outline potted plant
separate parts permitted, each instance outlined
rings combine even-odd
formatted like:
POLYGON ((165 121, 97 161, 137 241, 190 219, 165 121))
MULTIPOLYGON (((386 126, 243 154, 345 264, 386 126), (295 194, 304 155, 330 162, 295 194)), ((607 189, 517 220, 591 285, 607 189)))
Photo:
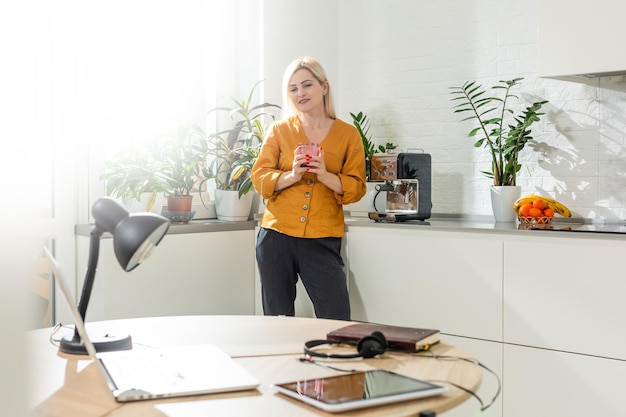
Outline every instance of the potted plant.
POLYGON ((520 189, 517 185, 517 174, 520 170, 519 154, 528 142, 533 139, 531 135, 531 126, 540 120, 540 108, 549 101, 538 101, 533 103, 517 115, 509 105, 511 99, 519 98, 510 92, 512 88, 518 86, 523 78, 516 78, 511 80, 504 80, 492 87, 493 94, 487 95, 486 90, 475 81, 468 81, 459 87, 451 87, 451 94, 455 96, 452 100, 458 100, 459 104, 454 107, 454 113, 468 113, 467 117, 461 120, 474 120, 478 125, 469 132, 468 136, 473 138, 478 137, 473 146, 488 149, 491 157, 491 171, 481 171, 486 176, 493 179, 493 185, 491 189, 492 201, 497 221, 515 221, 515 213, 508 201, 517 199, 520 195, 520 189), (506 202, 498 203, 496 197, 507 195, 506 202), (499 187, 515 187, 507 189, 499 187), (495 93, 501 92, 500 97, 495 93))
POLYGON ((374 154, 378 152, 381 153, 387 153, 388 151, 396 148, 396 146, 389 142, 384 145, 380 145, 376 146, 370 137, 369 132, 370 127, 369 123, 369 119, 367 119, 367 115, 360 111, 358 114, 350 113, 353 120, 353 123, 361 137, 365 153, 366 169, 366 181, 370 181, 371 165, 371 161, 374 154))
POLYGON ((389 142, 384 145, 376 145, 372 139, 369 132, 370 128, 369 120, 364 112, 359 112, 358 114, 350 113, 353 123, 360 135, 364 149, 364 155, 366 166, 366 180, 367 191, 363 198, 359 201, 348 205, 348 209, 352 217, 368 217, 370 211, 380 211, 384 206, 386 202, 386 191, 377 191, 375 187, 381 181, 372 181, 371 174, 372 157, 377 153, 386 153, 396 148, 396 146, 389 142))
POLYGON ((202 167, 203 181, 214 180, 216 185, 215 196, 217 218, 225 220, 247 220, 252 202, 252 183, 250 177, 250 172, 258 156, 264 139, 267 126, 266 120, 274 121, 275 117, 272 113, 267 112, 268 107, 280 109, 278 105, 269 103, 253 104, 253 98, 256 87, 263 81, 261 80, 253 86, 247 98, 238 99, 230 97, 232 105, 214 108, 207 114, 227 112, 233 123, 231 127, 208 136, 204 144, 204 152, 208 159, 207 164, 202 167), (232 214, 230 202, 237 203, 237 200, 242 200, 242 206, 240 213, 232 214), (231 195, 226 198, 225 194, 231 195))
POLYGON ((205 139, 203 129, 198 125, 191 122, 181 122, 178 127, 176 134, 168 137, 159 150, 159 158, 158 173, 166 185, 164 191, 167 198, 168 210, 167 216, 172 220, 186 222, 193 218, 192 205, 193 196, 191 192, 202 177, 202 166, 204 165, 205 157, 202 145, 205 139))
POLYGON ((113 159, 105 161, 105 172, 99 178, 105 182, 105 194, 121 201, 130 212, 143 211, 153 211, 160 214, 162 204, 163 192, 168 187, 163 177, 158 174, 160 166, 153 148, 131 148, 120 153, 113 159))

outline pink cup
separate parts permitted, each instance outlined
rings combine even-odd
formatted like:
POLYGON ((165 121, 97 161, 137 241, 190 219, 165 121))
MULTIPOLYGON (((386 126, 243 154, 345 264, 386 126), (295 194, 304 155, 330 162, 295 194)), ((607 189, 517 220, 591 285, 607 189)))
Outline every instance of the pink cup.
POLYGON ((298 154, 302 154, 314 156, 318 156, 319 154, 319 144, 315 143, 303 143, 298 145, 299 149, 298 154))
MULTIPOLYGON (((319 155, 319 144, 315 143, 302 143, 298 145, 298 154, 302 155, 302 154, 306 155, 317 156, 319 155)), ((308 165, 302 163, 301 167, 308 167, 308 165)))

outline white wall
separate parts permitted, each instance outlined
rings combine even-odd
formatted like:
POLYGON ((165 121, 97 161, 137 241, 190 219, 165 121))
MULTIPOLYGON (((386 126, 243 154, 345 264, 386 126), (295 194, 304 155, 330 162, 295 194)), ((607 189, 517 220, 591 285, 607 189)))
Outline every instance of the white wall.
MULTIPOLYGON (((218 28, 221 39, 238 38, 236 49, 222 52, 225 57, 215 69, 207 60, 194 67, 193 51, 188 62, 180 54, 173 58, 194 71, 185 85, 187 96, 175 96, 175 110, 181 114, 192 114, 215 104, 202 102, 202 92, 213 88, 201 75, 212 70, 232 78, 214 86, 219 95, 244 95, 257 79, 266 79, 263 88, 265 101, 281 103, 281 76, 289 62, 302 55, 313 55, 325 66, 334 90, 340 117, 349 122, 349 112, 366 111, 370 117, 375 141, 399 143, 402 149, 420 148, 433 155, 433 212, 472 215, 490 215, 489 180, 479 172, 489 168, 489 158, 484 149, 474 149, 472 139, 465 137, 474 124, 462 121, 453 111, 448 88, 475 79, 488 87, 502 79, 525 77, 519 92, 525 104, 538 99, 549 100, 543 120, 532 128, 536 142, 522 153, 523 167, 518 180, 525 193, 537 192, 555 196, 572 208, 576 216, 612 220, 626 218, 625 142, 626 130, 626 83, 608 79, 590 80, 591 85, 544 79, 537 76, 537 23, 538 1, 455 0, 322 0, 313 4, 303 0, 239 0, 228 7, 221 7, 217 18, 221 23, 234 16, 237 23, 218 28), (235 72, 229 69, 228 62, 236 62, 235 72), (199 86, 196 90, 188 88, 189 83, 199 86)), ((110 126, 95 113, 91 120, 75 118, 102 145, 112 136, 103 137, 110 126)), ((205 35, 193 37, 196 43, 187 44, 187 49, 209 52, 215 24, 206 20, 205 35)), ((104 56, 118 57, 109 49, 97 50, 102 42, 90 46, 87 64, 92 65, 104 56)), ((163 84, 169 92, 178 81, 163 78, 163 84)), ((206 19, 194 15, 196 33, 206 19)), ((179 14, 192 16, 194 9, 177 8, 179 14)), ((110 153, 105 144, 91 154, 110 153)), ((87 81, 77 78, 78 94, 87 81)), ((154 31, 154 27, 141 24, 143 31, 154 31)), ((90 33, 100 33, 96 27, 89 27, 90 33)), ((129 132, 137 127, 128 121, 129 132)), ((94 110, 98 101, 88 101, 94 110)), ((105 89, 87 91, 90 95, 105 89)), ((139 86, 149 85, 144 79, 139 86)))
MULTIPOLYGON (((537 77, 537 21, 538 1, 469 0, 465 1, 443 0, 340 0, 339 4, 338 61, 339 79, 334 81, 338 91, 340 117, 349 120, 348 112, 365 111, 373 122, 374 139, 381 143, 392 141, 400 144, 402 148, 422 148, 433 156, 433 212, 490 215, 489 180, 479 172, 489 168, 488 156, 484 151, 473 148, 473 140, 465 136, 473 126, 453 113, 448 88, 475 79, 488 87, 499 80, 524 77, 520 96, 528 103, 540 99, 549 100, 542 122, 533 127, 537 153, 528 147, 522 155, 524 165, 518 181, 523 193, 535 192, 555 196, 569 206, 576 216, 612 220, 626 218, 626 83, 608 79, 596 80, 590 85, 543 79, 537 77)), ((619 51, 608 45, 597 45, 611 54, 619 51)), ((321 30, 312 30, 314 39, 321 30)), ((308 28, 314 25, 307 19, 308 28)))
POLYGON ((340 42, 338 42, 339 14, 339 2, 335 0, 321 0, 314 2, 303 0, 263 0, 263 76, 266 80, 265 85, 265 96, 267 101, 282 105, 282 78, 285 68, 294 60, 303 56, 312 56, 322 64, 332 85, 337 100, 339 72, 338 63, 340 42))

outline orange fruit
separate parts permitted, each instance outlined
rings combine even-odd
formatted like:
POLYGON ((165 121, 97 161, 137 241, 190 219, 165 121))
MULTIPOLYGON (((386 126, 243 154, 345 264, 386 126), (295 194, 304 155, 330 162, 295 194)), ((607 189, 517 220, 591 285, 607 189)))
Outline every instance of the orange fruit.
POLYGON ((531 207, 528 212, 530 217, 539 217, 543 216, 543 211, 540 209, 533 207, 531 207))
POLYGON ((555 213, 554 212, 552 209, 548 208, 547 208, 543 210, 543 215, 549 217, 553 217, 555 213))
POLYGON ((529 203, 528 203, 520 206, 518 210, 518 215, 521 216, 525 217, 529 216, 529 211, 532 207, 533 206, 529 203))
POLYGON ((541 199, 536 199, 532 201, 532 206, 537 209, 542 210, 546 208, 545 201, 541 199))

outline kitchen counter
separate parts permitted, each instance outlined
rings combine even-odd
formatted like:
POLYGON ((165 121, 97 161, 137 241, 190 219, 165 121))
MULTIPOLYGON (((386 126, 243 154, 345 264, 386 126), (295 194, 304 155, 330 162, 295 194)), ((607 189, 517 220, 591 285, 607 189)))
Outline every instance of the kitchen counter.
MULTIPOLYGON (((560 233, 583 232, 578 234, 588 236, 601 235, 605 237, 626 238, 626 224, 620 223, 594 224, 583 219, 567 219, 556 217, 552 225, 542 225, 534 226, 515 223, 496 223, 491 216, 460 217, 448 216, 436 216, 425 221, 387 222, 376 222, 365 217, 351 217, 347 212, 345 215, 346 231, 351 227, 399 228, 425 229, 443 231, 468 232, 468 231, 502 233, 535 233, 556 232, 560 233)), ((248 230, 253 230, 258 222, 254 220, 239 222, 232 222, 212 219, 193 220, 188 223, 173 223, 168 231, 168 235, 179 234, 248 230)), ((75 234, 79 236, 89 236, 94 224, 75 225, 75 234)))
POLYGON ((572 232, 582 232, 575 235, 594 237, 610 237, 621 239, 626 238, 626 224, 620 223, 594 224, 584 219, 567 219, 558 217, 549 225, 536 225, 522 224, 518 222, 504 223, 495 222, 491 216, 461 217, 434 217, 425 221, 387 222, 376 222, 364 217, 354 217, 346 216, 346 224, 348 228, 352 226, 375 227, 424 229, 441 231, 462 232, 482 232, 516 234, 556 233, 566 235, 572 232))

